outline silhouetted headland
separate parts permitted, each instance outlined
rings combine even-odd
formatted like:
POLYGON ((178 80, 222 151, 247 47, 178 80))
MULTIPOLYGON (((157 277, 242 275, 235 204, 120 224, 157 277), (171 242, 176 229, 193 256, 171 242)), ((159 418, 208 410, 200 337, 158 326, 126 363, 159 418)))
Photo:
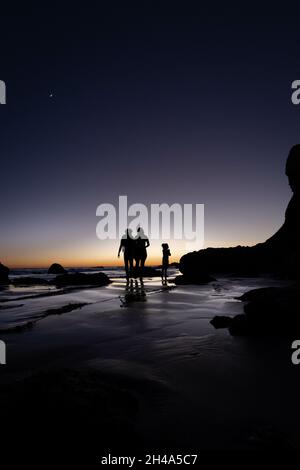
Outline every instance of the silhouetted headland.
POLYGON ((209 248, 187 254, 182 257, 180 261, 180 270, 186 279, 190 281, 195 280, 196 282, 207 277, 208 273, 230 273, 234 274, 255 276, 268 273, 281 276, 292 279, 299 279, 300 243, 300 232, 299 228, 300 208, 299 192, 300 186, 300 145, 295 145, 290 151, 287 161, 286 168, 286 172, 293 195, 288 205, 285 215, 285 220, 283 226, 271 237, 263 243, 260 243, 252 247, 239 246, 231 248, 209 248))
MULTIPOLYGON (((205 278, 208 272, 227 273, 250 276, 258 276, 262 274, 269 274, 279 276, 286 279, 300 280, 299 263, 300 259, 299 230, 300 202, 299 198, 300 178, 300 145, 295 145, 290 151, 286 165, 286 172, 293 194, 286 211, 284 224, 275 234, 263 243, 259 243, 253 247, 215 248, 210 248, 185 255, 180 259, 180 269, 183 274, 183 278, 194 280, 202 276, 205 278)), ((231 335, 252 335, 259 336, 290 335, 300 331, 300 320, 298 312, 300 298, 299 281, 287 287, 277 287, 256 289, 248 292, 238 299, 244 302, 244 314, 239 314, 234 317, 222 316, 216 316, 210 323, 216 328, 229 328, 231 335)))
POLYGON ((245 293, 238 299, 245 302, 244 309, 244 314, 239 314, 233 317, 225 316, 217 316, 212 319, 210 323, 216 328, 229 328, 230 333, 234 336, 244 336, 248 335, 255 336, 294 336, 297 332, 300 333, 300 322, 299 311, 300 293, 299 284, 297 283, 290 286, 284 287, 271 287, 255 289, 245 293))

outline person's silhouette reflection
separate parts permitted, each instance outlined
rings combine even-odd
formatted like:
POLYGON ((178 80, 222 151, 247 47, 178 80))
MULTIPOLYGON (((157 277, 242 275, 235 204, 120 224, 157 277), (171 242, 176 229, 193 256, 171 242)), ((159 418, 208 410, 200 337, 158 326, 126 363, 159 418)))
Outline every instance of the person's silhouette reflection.
POLYGON ((120 242, 120 244, 118 252, 118 258, 120 255, 121 251, 123 251, 124 257, 124 263, 126 275, 127 280, 128 278, 132 276, 133 272, 133 260, 134 256, 135 242, 133 238, 132 231, 131 229, 127 229, 120 242))
POLYGON ((128 279, 126 285, 125 290, 125 294, 124 298, 120 297, 121 302, 121 306, 124 307, 130 306, 131 303, 136 302, 142 302, 146 301, 146 292, 144 286, 143 280, 137 281, 139 280, 128 279))
POLYGON ((135 267, 136 273, 136 275, 142 277, 145 263, 147 256, 147 249, 150 245, 150 243, 148 237, 146 236, 142 227, 138 227, 137 231, 137 235, 135 241, 136 245, 135 246, 135 255, 134 255, 136 263, 135 267))

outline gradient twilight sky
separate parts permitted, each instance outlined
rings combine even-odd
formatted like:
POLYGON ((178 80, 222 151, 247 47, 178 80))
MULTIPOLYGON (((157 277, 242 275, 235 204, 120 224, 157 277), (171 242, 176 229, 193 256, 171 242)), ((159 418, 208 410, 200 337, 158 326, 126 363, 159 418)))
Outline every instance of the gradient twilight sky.
MULTIPOLYGON (((136 6, 130 2, 111 2, 111 6, 68 14, 61 5, 50 13, 43 9, 30 15, 1 16, 1 48, 0 78, 7 85, 7 105, 0 106, 1 156, 0 214, 1 222, 0 260, 9 266, 46 266, 55 261, 70 267, 117 263, 118 241, 103 242, 96 238, 96 207, 103 202, 116 203, 120 194, 127 194, 130 203, 205 203, 205 246, 232 246, 238 244, 254 244, 269 237, 283 222, 285 208, 291 195, 284 172, 285 161, 290 147, 299 141, 300 108, 291 104, 291 81, 300 78, 299 43, 300 37, 300 9, 287 9, 237 6, 192 7, 198 3, 181 2, 181 8, 174 3, 147 1, 136 6)), ((149 263, 160 261, 160 245, 156 241, 149 249, 149 263)), ((177 260, 185 251, 181 243, 171 242, 172 260, 177 260)))

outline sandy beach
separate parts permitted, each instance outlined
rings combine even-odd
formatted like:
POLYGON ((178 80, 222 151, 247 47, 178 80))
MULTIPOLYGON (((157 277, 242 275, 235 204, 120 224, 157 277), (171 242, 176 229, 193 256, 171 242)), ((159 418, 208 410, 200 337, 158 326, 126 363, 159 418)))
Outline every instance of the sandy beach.
POLYGON ((71 7, 63 4, 21 9, 2 15, 0 35, 2 45, 0 87, 1 170, 0 195, 0 417, 1 463, 8 459, 9 467, 96 468, 112 464, 137 469, 147 463, 165 465, 205 465, 201 455, 209 451, 209 463, 223 451, 236 451, 241 467, 240 451, 266 451, 269 458, 283 451, 300 451, 299 411, 300 361, 300 154, 299 131, 300 81, 297 67, 300 8, 281 5, 245 4, 184 2, 116 2, 71 7))
POLYGON ((1 384, 12 384, 40 373, 63 370, 82 371, 100 371, 109 380, 118 380, 137 401, 138 409, 132 424, 134 431, 139 435, 141 446, 159 448, 168 447, 204 450, 242 449, 278 446, 299 447, 297 417, 292 410, 297 399, 299 378, 296 367, 291 364, 290 339, 263 339, 231 337, 227 330, 215 330, 209 321, 216 315, 234 315, 243 312, 243 305, 236 297, 256 287, 286 285, 283 281, 259 278, 221 278, 205 286, 176 286, 170 281, 167 286, 162 286, 160 278, 145 278, 143 286, 138 279, 127 286, 125 277, 115 277, 109 286, 97 288, 82 288, 66 293, 49 290, 48 295, 44 288, 10 288, 1 292, 0 311, 0 326, 11 331, 0 333, 7 346, 7 365, 1 374, 1 384), (60 313, 61 307, 73 305, 75 310, 60 313), (41 318, 41 312, 51 313, 41 318), (18 325, 22 327, 16 331, 12 330, 18 325), (33 322, 28 328, 27 322, 33 322))

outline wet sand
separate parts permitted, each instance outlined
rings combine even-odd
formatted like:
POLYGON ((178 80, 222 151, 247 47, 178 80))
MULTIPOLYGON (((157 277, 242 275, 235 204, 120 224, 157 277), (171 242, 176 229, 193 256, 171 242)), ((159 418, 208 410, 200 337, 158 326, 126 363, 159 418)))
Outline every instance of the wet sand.
POLYGON ((242 312, 243 305, 236 297, 253 288, 281 284, 278 280, 260 279, 223 278, 206 286, 162 286, 160 278, 144 279, 144 287, 138 281, 126 287, 126 279, 117 278, 107 287, 76 290, 65 294, 25 299, 20 291, 14 301, 1 303, 1 307, 11 307, 0 311, 3 322, 7 326, 9 316, 15 320, 10 325, 39 319, 31 328, 17 332, 1 333, 1 339, 7 343, 7 365, 2 367, 0 377, 2 385, 45 371, 59 370, 96 371, 103 373, 112 380, 118 379, 126 383, 126 388, 139 403, 138 412, 134 419, 134 428, 144 446, 178 448, 207 450, 267 448, 277 446, 300 448, 298 425, 299 414, 297 406, 300 368, 291 364, 291 343, 293 339, 260 339, 231 337, 227 330, 215 330, 209 322, 216 315, 234 315, 242 312), (41 312, 60 310, 64 305, 83 305, 71 311, 40 318, 41 312))

